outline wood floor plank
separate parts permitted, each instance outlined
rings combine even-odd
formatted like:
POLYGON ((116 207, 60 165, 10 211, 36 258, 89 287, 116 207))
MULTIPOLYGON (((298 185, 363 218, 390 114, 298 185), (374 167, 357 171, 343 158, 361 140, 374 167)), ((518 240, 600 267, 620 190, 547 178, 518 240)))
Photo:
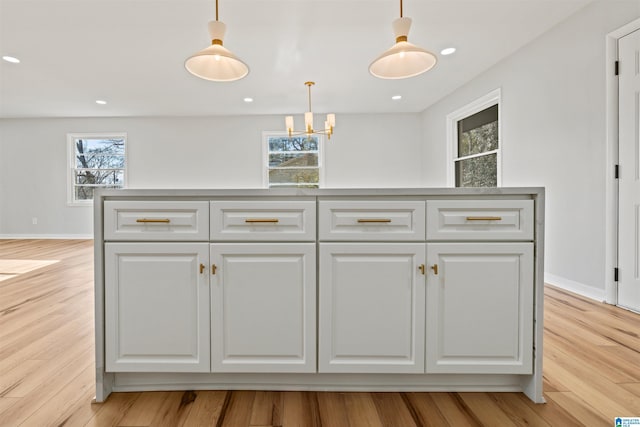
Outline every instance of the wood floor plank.
POLYGON ((503 427, 511 427, 519 425, 506 414, 488 393, 459 393, 461 399, 479 421, 483 425, 493 425, 503 427))
POLYGON ((564 370, 563 377, 563 381, 579 399, 585 401, 587 405, 602 414, 606 417, 612 419, 622 413, 640 413, 640 400, 636 399, 632 394, 610 382, 605 378, 600 376, 594 371, 573 365, 567 364, 560 366, 557 359, 550 358, 545 361, 548 369, 557 371, 564 370))
POLYGON ((289 391, 283 393, 283 412, 282 427, 320 427, 321 424, 316 394, 315 392, 309 392, 289 391))
POLYGON ((228 392, 224 391, 195 391, 196 397, 189 412, 183 420, 178 426, 191 427, 197 427, 214 426, 218 425, 228 392))
MULTIPOLYGON (((6 394, 9 395, 15 392, 21 400, 2 413, 2 420, 9 425, 18 425, 28 418, 42 406, 62 392, 65 388, 82 370, 93 367, 93 362, 90 355, 91 351, 86 351, 71 362, 45 378, 41 378, 40 384, 33 389, 31 382, 28 386, 29 392, 24 395, 19 391, 22 385, 6 394)), ((91 382, 85 385, 90 386, 91 382)))
POLYGON ((482 425, 470 409, 460 397, 459 393, 430 393, 431 398, 437 406, 439 411, 451 426, 460 426, 477 427, 482 425))
POLYGON ((347 410, 347 415, 351 426, 374 427, 382 427, 383 425, 378 415, 375 403, 374 402, 371 393, 346 393, 344 396, 345 406, 347 410))
POLYGON ((335 392, 320 392, 316 394, 317 398, 321 424, 324 427, 349 427, 350 425, 346 404, 344 400, 344 394, 335 392))
POLYGON ((620 358, 615 350, 619 347, 610 345, 604 346, 586 345, 580 342, 576 342, 554 334, 548 334, 545 343, 547 346, 555 348, 567 354, 574 354, 589 364, 589 366, 601 373, 614 383, 620 383, 640 381, 640 372, 624 358, 620 358))
POLYGON ((94 388, 91 383, 95 375, 95 370, 92 363, 82 371, 71 381, 64 386, 56 395, 49 399, 28 417, 24 422, 25 425, 41 426, 50 425, 61 425, 72 415, 71 411, 78 401, 89 403, 95 394, 94 388))
POLYGON ((553 392, 551 393, 547 393, 548 400, 552 401, 568 411, 582 426, 597 427, 609 427, 613 425, 613 417, 608 418, 601 413, 592 409, 593 407, 589 403, 582 400, 574 392, 553 392))
POLYGON ((118 425, 132 427, 145 427, 150 426, 156 415, 160 409, 164 404, 165 400, 169 398, 171 392, 147 392, 141 394, 131 406, 118 423, 118 425))
POLYGON ((228 404, 223 412, 221 422, 218 424, 225 427, 230 427, 249 426, 252 414, 252 409, 255 396, 255 391, 234 391, 230 393, 230 397, 228 404))
POLYGON ((250 422, 250 426, 280 426, 282 423, 283 401, 282 392, 266 391, 257 391, 255 395, 250 422))
POLYGON ((69 419, 65 425, 73 426, 73 427, 86 425, 88 427, 98 427, 115 426, 120 424, 120 420, 125 416, 143 393, 113 393, 105 402, 92 404, 89 411, 95 414, 86 421, 82 417, 74 415, 69 419))
MULTIPOLYGON (((570 427, 579 427, 584 425, 579 420, 562 407, 552 400, 547 399, 545 404, 537 404, 528 399, 527 397, 521 394, 510 394, 521 401, 525 405, 529 407, 536 415, 543 418, 549 425, 554 426, 558 425, 570 427)), ((514 409, 520 405, 509 403, 507 404, 514 409)), ((527 424, 529 421, 529 415, 526 418, 527 424)), ((509 410, 502 409, 506 412, 509 410)), ((526 411, 522 411, 522 413, 526 413, 526 411)))
POLYGON ((417 425, 428 427, 447 427, 451 425, 446 419, 433 399, 430 393, 402 393, 403 399, 414 415, 413 418, 418 420, 417 425))
POLYGON ((382 425, 392 427, 404 427, 419 426, 414 419, 410 410, 407 406, 399 393, 372 393, 375 406, 381 421, 382 425))
POLYGON ((21 400, 20 398, 12 398, 0 397, 0 420, 4 419, 3 418, 3 412, 5 411, 15 404, 21 400))
POLYGON ((490 393, 489 396, 514 424, 521 426, 544 427, 553 427, 544 417, 520 399, 520 393, 490 393))
POLYGON ((183 424, 188 415, 197 396, 194 391, 189 390, 187 391, 177 391, 169 392, 167 397, 162 403, 151 423, 152 426, 163 427, 175 427, 183 424))

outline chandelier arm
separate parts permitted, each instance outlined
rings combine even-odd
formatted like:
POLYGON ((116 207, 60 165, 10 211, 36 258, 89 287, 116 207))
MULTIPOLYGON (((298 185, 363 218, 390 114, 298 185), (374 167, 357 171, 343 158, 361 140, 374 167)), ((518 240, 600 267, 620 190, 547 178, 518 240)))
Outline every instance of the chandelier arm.
POLYGON ((324 129, 320 130, 314 130, 310 133, 307 131, 294 130, 288 131, 290 138, 291 136, 306 135, 311 135, 315 134, 324 135, 328 135, 334 133, 330 130, 324 129))

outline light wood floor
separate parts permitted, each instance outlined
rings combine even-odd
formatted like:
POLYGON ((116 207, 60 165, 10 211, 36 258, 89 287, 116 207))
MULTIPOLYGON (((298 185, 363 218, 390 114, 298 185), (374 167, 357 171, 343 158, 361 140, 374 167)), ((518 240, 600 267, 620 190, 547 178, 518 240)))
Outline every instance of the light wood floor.
POLYGON ((0 426, 187 426, 208 425, 231 426, 543 426, 613 426, 614 416, 640 416, 640 315, 595 302, 549 287, 545 291, 545 340, 544 363, 545 405, 535 405, 520 393, 345 393, 224 391, 113 393, 104 404, 90 404, 94 394, 92 241, 50 240, 0 240, 0 426))

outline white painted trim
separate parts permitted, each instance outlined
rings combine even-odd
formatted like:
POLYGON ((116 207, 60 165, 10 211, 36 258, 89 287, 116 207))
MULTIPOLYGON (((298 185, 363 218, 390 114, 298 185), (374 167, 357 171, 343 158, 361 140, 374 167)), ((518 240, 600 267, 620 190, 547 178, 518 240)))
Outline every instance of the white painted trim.
POLYGON ((75 240, 91 240, 94 238, 93 234, 0 234, 0 239, 10 240, 29 239, 52 239, 75 240))
POLYGON ((610 304, 618 304, 617 284, 614 280, 613 271, 618 262, 618 183, 614 176, 614 167, 619 162, 618 151, 618 78, 614 73, 614 62, 619 59, 617 45, 619 39, 635 31, 640 29, 640 19, 637 19, 606 35, 605 75, 606 83, 606 121, 605 192, 605 296, 604 301, 610 304))
POLYGON ((598 289, 588 285, 548 273, 545 272, 545 283, 580 295, 599 302, 604 302, 605 298, 605 289, 598 289))
POLYGON ((498 104, 498 149, 496 150, 497 158, 497 186, 501 188, 502 182, 502 164, 501 155, 503 147, 502 128, 502 111, 501 88, 498 88, 468 104, 450 113, 446 117, 447 141, 447 187, 455 187, 455 176, 454 159, 457 158, 457 123, 458 121, 494 105, 498 104))

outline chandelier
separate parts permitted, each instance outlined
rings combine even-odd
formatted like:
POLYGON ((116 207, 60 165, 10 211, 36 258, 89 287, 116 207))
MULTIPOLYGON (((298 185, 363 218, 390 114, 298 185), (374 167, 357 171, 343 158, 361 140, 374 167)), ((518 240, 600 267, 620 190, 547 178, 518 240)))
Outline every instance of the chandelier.
POLYGON ((222 22, 218 20, 218 0, 215 0, 215 8, 216 20, 208 22, 208 27, 212 45, 194 54, 185 61, 185 68, 192 74, 203 79, 220 82, 228 82, 238 80, 244 77, 248 74, 249 70, 248 66, 231 52, 223 46, 223 41, 226 25, 222 22))
POLYGON ((311 108, 311 88, 316 82, 308 81, 304 83, 308 88, 308 111, 304 113, 305 130, 302 131, 294 130, 294 123, 293 116, 287 116, 285 119, 285 124, 289 137, 297 135, 304 135, 302 134, 310 135, 314 134, 327 135, 328 139, 330 139, 335 125, 335 114, 327 114, 323 129, 314 129, 313 120, 313 114, 311 108))
POLYGON ((384 52, 373 61, 369 67, 369 72, 376 77, 386 79, 402 79, 416 76, 429 70, 435 66, 437 59, 434 54, 407 41, 407 37, 411 26, 411 18, 403 17, 403 13, 402 0, 400 0, 400 18, 393 21, 392 25, 394 33, 396 37, 396 44, 384 52))

